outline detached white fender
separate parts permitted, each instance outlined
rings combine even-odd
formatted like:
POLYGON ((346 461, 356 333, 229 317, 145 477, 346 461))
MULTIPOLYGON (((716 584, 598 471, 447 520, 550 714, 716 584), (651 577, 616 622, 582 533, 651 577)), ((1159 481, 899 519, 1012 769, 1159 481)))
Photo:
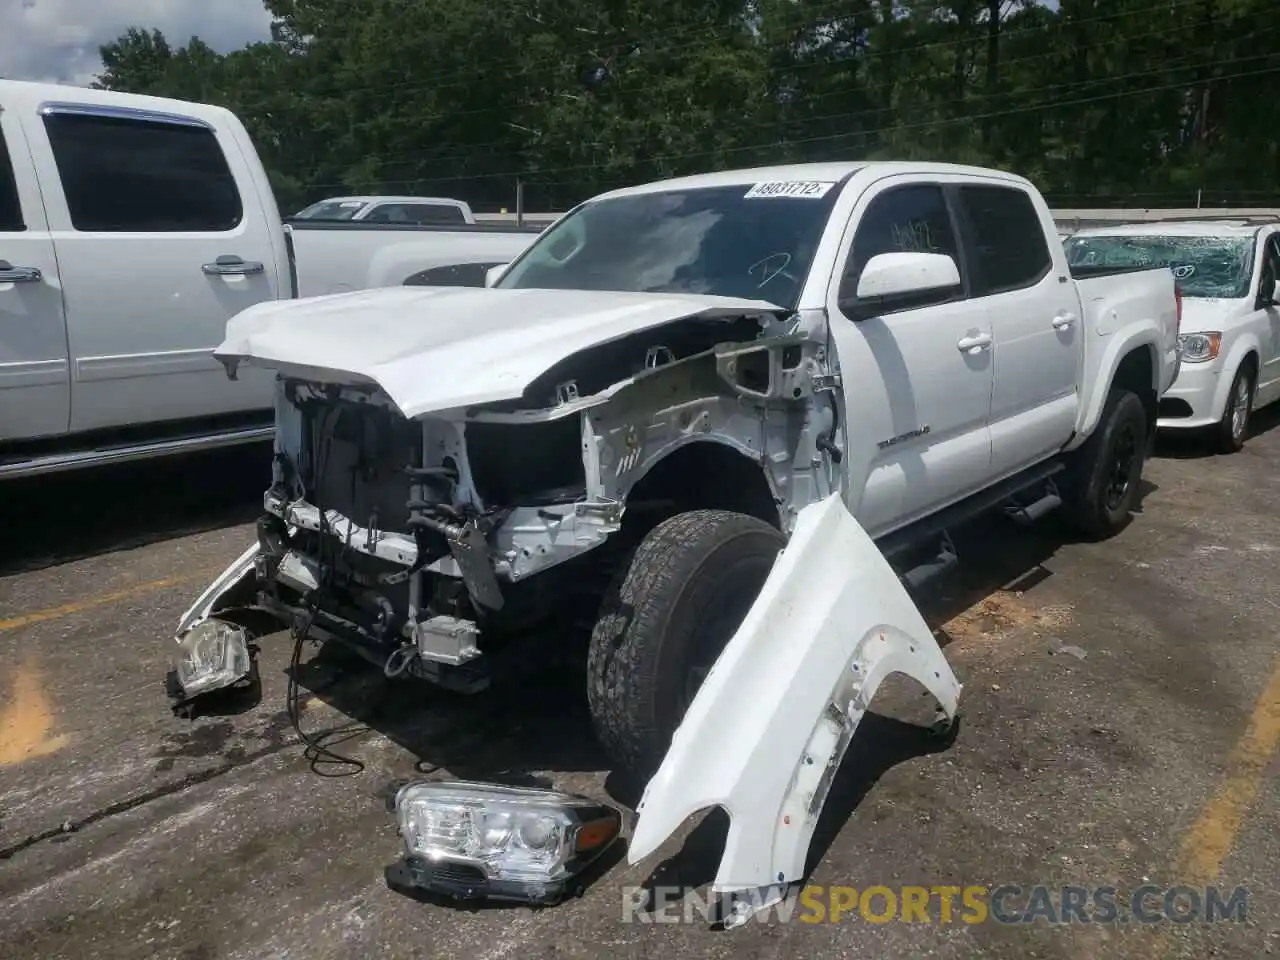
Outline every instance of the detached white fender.
POLYGON ((657 850, 693 813, 718 805, 730 815, 731 825, 713 890, 735 904, 725 924, 743 923, 753 911, 781 900, 790 885, 801 880, 811 839, 831 782, 856 728, 883 678, 898 671, 916 679, 935 697, 949 722, 955 718, 961 688, 918 609, 881 553, 836 495, 803 509, 758 598, 695 696, 656 775, 646 787, 629 850, 629 862, 634 865, 657 850))
POLYGON ((182 616, 175 634, 175 639, 180 642, 185 634, 193 627, 205 620, 219 609, 219 601, 227 594, 247 579, 255 574, 255 561, 260 549, 259 544, 255 541, 213 581, 182 616))

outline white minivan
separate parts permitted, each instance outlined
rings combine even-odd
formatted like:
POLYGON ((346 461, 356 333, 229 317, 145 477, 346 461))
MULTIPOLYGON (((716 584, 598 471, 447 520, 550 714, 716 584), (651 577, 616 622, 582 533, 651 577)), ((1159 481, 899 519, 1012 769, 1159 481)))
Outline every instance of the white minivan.
POLYGON ((1174 385, 1160 401, 1157 428, 1167 431, 1203 431, 1221 452, 1240 451, 1245 441, 1251 412, 1280 398, 1280 219, 1263 221, 1234 219, 1139 223, 1082 230, 1064 242, 1072 266, 1110 266, 1165 265, 1171 269, 1183 301, 1180 334, 1181 367, 1174 385))

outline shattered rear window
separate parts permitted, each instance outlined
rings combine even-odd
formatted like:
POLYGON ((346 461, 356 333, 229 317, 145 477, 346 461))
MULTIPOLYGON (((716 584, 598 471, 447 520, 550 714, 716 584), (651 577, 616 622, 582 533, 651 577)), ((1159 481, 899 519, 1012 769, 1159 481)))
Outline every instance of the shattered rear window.
POLYGON ((1089 266, 1130 268, 1166 266, 1170 269, 1183 296, 1191 298, 1243 298, 1249 293, 1255 249, 1253 237, 1125 235, 1121 236, 1070 237, 1064 244, 1071 266, 1089 266))

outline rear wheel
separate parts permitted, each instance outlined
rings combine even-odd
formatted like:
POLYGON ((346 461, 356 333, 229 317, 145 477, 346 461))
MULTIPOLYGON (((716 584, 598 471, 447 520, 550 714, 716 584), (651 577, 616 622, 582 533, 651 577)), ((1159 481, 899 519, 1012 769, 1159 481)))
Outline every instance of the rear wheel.
POLYGON ((1090 539, 1104 539, 1118 532, 1128 524, 1139 497, 1141 476, 1147 445, 1147 415, 1141 399, 1131 391, 1116 387, 1109 395, 1100 420, 1093 433, 1077 452, 1069 474, 1064 505, 1069 520, 1090 539))
POLYGON ((1254 396, 1254 375, 1250 363, 1246 360, 1237 371, 1230 389, 1222 419, 1215 429, 1215 446, 1220 453, 1234 453, 1242 449, 1247 435, 1249 418, 1254 396))
POLYGON ((675 731, 703 680, 754 602, 785 539, 781 531, 749 515, 717 510, 695 510, 673 516, 650 531, 622 566, 603 600, 588 651, 588 698, 597 734, 614 763, 639 780, 647 779, 657 769, 675 731))

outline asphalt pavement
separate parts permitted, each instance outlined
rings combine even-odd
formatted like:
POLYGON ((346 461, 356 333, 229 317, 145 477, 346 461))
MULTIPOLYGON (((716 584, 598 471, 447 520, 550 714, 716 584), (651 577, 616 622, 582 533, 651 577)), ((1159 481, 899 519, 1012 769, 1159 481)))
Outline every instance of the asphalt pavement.
POLYGON ((1202 455, 1192 444, 1164 444, 1148 467, 1144 507, 1127 530, 1107 544, 1072 543, 1052 521, 1024 531, 1001 520, 980 523, 959 538, 963 569, 930 593, 925 607, 964 690, 960 728, 943 742, 926 736, 927 700, 908 680, 890 680, 860 728, 818 827, 809 890, 788 923, 775 917, 730 931, 712 929, 685 900, 659 916, 627 909, 641 884, 698 891, 714 877, 725 823, 711 815, 644 865, 615 864, 579 898, 552 908, 460 907, 409 899, 386 888, 382 870, 401 850, 384 798, 394 784, 421 775, 551 784, 629 806, 637 798, 615 784, 592 738, 579 679, 551 673, 512 691, 463 698, 382 677, 374 668, 326 655, 302 664, 303 727, 365 764, 360 772, 310 763, 284 712, 290 644, 283 634, 263 643, 260 703, 188 721, 170 715, 163 688, 177 618, 209 580, 250 542, 268 461, 264 451, 226 451, 172 462, 5 484, 0 505, 0 958, 171 958, 187 960, 455 957, 809 958, 823 960, 857 956, 1043 958, 1242 957, 1280 953, 1280 629, 1280 416, 1265 416, 1244 452, 1233 456, 1202 455), (1004 900, 1003 919, 1017 919, 1044 884, 1051 914, 1061 907, 1061 887, 1114 888, 1121 908, 1113 923, 1091 908, 1092 922, 1005 922, 956 909, 945 923, 935 890, 926 922, 888 909, 907 887, 983 887, 990 903, 1001 884, 1022 888, 1004 900), (1245 889, 1245 918, 1226 922, 1141 922, 1124 909, 1145 884, 1157 915, 1167 887, 1245 889))

